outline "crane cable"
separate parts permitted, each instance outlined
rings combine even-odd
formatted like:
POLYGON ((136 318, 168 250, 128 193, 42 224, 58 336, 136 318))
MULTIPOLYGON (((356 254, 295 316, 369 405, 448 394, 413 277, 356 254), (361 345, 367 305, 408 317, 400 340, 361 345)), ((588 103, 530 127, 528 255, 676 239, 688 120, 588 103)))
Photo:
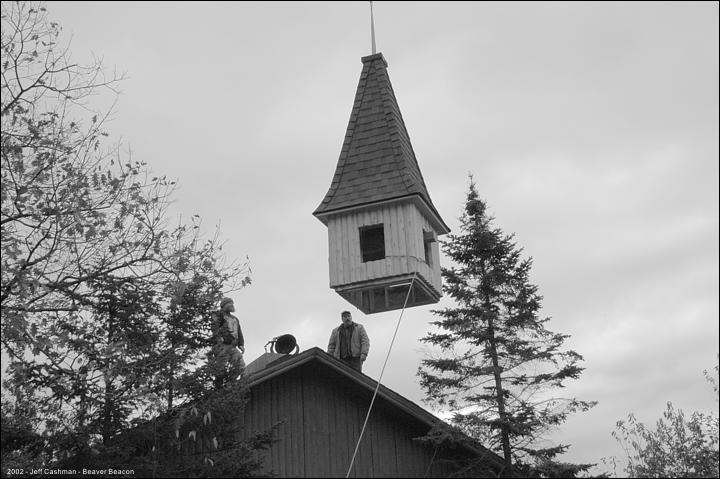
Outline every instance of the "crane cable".
POLYGON ((387 354, 374 392, 372 398, 368 411, 355 448, 347 473, 345 477, 348 478, 352 470, 356 456, 372 410, 381 382, 398 330, 413 286, 417 275, 417 270, 415 271, 398 320, 396 326, 387 354))

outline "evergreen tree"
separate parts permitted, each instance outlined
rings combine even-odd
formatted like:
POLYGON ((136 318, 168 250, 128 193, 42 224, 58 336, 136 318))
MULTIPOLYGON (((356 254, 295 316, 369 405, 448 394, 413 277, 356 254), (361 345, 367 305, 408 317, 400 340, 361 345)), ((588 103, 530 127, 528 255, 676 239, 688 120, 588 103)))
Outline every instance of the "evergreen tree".
POLYGON ((561 444, 548 446, 542 441, 544 433, 563 422, 571 412, 587 410, 596 403, 551 396, 550 389, 562 387, 565 380, 578 378, 583 370, 578 364, 583 358, 572 350, 562 351, 561 347, 568 336, 551 332, 545 327, 550 318, 539 318, 542 300, 537 287, 530 282, 531 259, 523 259, 512 235, 507 235, 493 224, 471 178, 459 234, 450 236, 443 244, 443 251, 457 266, 442 269, 443 290, 455 300, 455 306, 432 312, 441 318, 431 323, 439 328, 440 332, 429 332, 421 341, 439 348, 439 355, 424 359, 418 373, 427 401, 453 412, 451 423, 504 458, 505 476, 518 474, 539 477, 572 477, 593 465, 587 464, 576 465, 559 462, 555 458, 570 446, 561 444))

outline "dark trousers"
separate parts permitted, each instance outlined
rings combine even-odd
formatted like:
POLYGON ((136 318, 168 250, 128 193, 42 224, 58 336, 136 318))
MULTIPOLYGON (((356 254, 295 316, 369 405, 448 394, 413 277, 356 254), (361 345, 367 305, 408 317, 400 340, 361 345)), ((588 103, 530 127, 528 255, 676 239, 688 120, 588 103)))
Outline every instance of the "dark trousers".
POLYGON ((213 360, 212 369, 215 376, 214 385, 219 389, 229 381, 237 379, 239 375, 243 374, 246 365, 244 361, 243 355, 236 346, 227 344, 216 344, 212 350, 213 360))
POLYGON ((349 365, 354 369, 360 372, 362 372, 362 365, 363 361, 358 357, 347 357, 340 359, 344 362, 349 365))

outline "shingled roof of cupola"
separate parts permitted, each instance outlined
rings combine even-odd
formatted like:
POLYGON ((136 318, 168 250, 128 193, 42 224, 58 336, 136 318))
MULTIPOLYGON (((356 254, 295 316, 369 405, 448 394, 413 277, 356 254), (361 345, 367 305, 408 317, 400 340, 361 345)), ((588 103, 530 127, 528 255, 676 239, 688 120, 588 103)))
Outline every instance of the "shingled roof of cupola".
POLYGON ((448 230, 431 200, 413 150, 387 71, 387 63, 382 53, 362 57, 363 67, 345 137, 334 176, 327 194, 313 214, 321 219, 329 213, 406 197, 419 196, 433 213, 441 226, 448 230))

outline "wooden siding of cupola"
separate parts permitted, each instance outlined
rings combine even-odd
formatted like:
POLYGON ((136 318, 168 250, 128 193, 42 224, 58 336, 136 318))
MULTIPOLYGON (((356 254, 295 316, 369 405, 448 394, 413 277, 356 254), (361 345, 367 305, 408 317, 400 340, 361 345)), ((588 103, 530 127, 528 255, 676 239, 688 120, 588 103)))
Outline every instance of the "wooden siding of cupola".
POLYGON ((330 188, 313 214, 328 227, 330 287, 366 314, 400 309, 411 280, 416 279, 407 301, 407 307, 436 303, 441 296, 441 280, 437 236, 450 232, 432 203, 417 162, 387 71, 387 63, 380 53, 362 58, 363 67, 344 141, 330 188), (379 224, 384 226, 384 259, 376 259, 374 254, 362 255, 360 228, 379 224))
POLYGON ((419 210, 411 200, 401 200, 327 216, 329 255, 329 277, 330 287, 334 289, 344 289, 376 280, 391 283, 392 277, 412 275, 417 272, 417 281, 424 281, 439 297, 441 290, 441 281, 438 242, 430 242, 431 260, 429 265, 425 260, 424 232, 430 232, 437 238, 437 232, 430 221, 419 210), (360 227, 384 224, 385 259, 363 262, 360 244, 360 227))

